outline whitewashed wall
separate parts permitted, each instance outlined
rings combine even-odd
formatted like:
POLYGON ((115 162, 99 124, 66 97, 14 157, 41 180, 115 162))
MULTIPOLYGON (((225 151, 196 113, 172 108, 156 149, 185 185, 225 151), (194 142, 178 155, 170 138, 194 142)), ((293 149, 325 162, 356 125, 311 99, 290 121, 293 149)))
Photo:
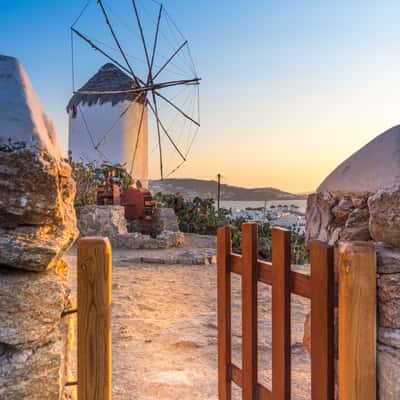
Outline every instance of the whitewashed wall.
MULTIPOLYGON (((127 101, 123 101, 113 106, 111 103, 97 104, 91 106, 85 105, 80 105, 77 109, 76 117, 73 119, 71 111, 69 117, 69 150, 72 151, 72 158, 76 161, 95 161, 99 162, 106 161, 113 163, 126 163, 127 171, 131 170, 132 161, 138 133, 140 119, 143 105, 139 103, 132 104, 128 111, 122 118, 118 119, 120 115, 130 103, 127 101), (94 147, 86 128, 84 118, 93 137, 93 141, 96 145, 112 126, 118 120, 105 142, 99 149, 104 155, 103 157, 94 147)), ((133 171, 135 179, 139 179, 143 185, 147 187, 148 181, 148 117, 146 108, 145 110, 133 171)))

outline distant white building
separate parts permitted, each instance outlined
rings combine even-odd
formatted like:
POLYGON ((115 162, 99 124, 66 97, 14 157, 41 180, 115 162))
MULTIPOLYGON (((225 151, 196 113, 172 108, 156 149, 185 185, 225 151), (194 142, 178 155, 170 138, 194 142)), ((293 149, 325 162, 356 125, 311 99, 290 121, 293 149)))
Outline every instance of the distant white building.
POLYGON ((271 223, 274 225, 294 230, 301 234, 305 233, 305 219, 303 216, 299 216, 294 214, 287 213, 283 213, 275 218, 271 223))
POLYGON ((103 161, 113 164, 125 164, 127 171, 132 173, 133 177, 140 180, 144 186, 148 186, 148 119, 147 106, 136 98, 138 93, 128 92, 136 87, 135 81, 113 64, 105 64, 83 87, 76 92, 70 100, 67 109, 69 116, 69 149, 71 157, 75 161, 103 163, 103 161))

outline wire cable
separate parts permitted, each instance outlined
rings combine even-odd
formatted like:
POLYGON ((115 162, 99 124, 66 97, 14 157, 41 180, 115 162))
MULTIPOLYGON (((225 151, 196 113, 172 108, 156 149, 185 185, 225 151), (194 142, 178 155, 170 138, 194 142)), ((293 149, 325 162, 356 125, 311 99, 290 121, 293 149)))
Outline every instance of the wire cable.
POLYGON ((72 68, 71 72, 72 84, 72 91, 74 94, 75 90, 75 66, 74 47, 74 35, 72 30, 70 30, 71 49, 71 68, 72 68))
POLYGON ((84 123, 84 125, 89 136, 91 142, 94 148, 99 154, 101 156, 106 160, 104 161, 108 161, 108 157, 101 151, 97 148, 96 149, 95 143, 92 132, 91 131, 89 128, 85 115, 82 109, 78 103, 78 108, 81 115, 84 123))
POLYGON ((87 9, 90 4, 92 0, 88 0, 83 8, 76 19, 75 20, 73 24, 72 23, 71 27, 74 27, 80 19, 87 9))

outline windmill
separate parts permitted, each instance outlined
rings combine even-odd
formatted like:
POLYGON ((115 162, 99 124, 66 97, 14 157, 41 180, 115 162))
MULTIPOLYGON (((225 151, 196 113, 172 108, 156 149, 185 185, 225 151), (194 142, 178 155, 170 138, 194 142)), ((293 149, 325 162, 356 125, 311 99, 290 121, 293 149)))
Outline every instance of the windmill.
MULTIPOLYGON (((156 145, 151 152, 158 150, 158 159, 161 180, 174 173, 187 159, 200 126, 199 103, 199 89, 200 79, 197 74, 188 42, 164 6, 156 0, 125 0, 124 20, 106 0, 89 0, 71 27, 73 96, 67 108, 72 118, 76 118, 76 113, 81 112, 81 127, 76 142, 75 148, 83 148, 82 128, 87 132, 87 143, 100 159, 108 162, 107 147, 111 148, 113 142, 121 140, 120 147, 124 153, 121 161, 125 161, 128 172, 134 176, 137 160, 141 155, 146 165, 143 169, 147 175, 147 119, 149 115, 149 126, 154 128, 156 135, 156 145), (75 51, 76 46, 75 37, 86 46, 96 51, 108 64, 104 65, 95 76, 79 89, 75 90, 75 79, 77 63, 75 51), (102 19, 112 45, 91 36, 77 26, 93 6, 102 19), (81 105, 103 104, 109 102, 114 106, 120 100, 122 105, 116 112, 116 116, 106 121, 102 119, 104 112, 100 111, 94 117, 90 117, 90 110, 84 109, 81 105), (121 139, 115 132, 118 125, 128 114, 132 114, 135 108, 134 123, 129 126, 128 132, 123 132, 123 137, 129 136, 130 139, 121 139), (135 35, 123 36, 113 22, 118 20, 135 35), (135 57, 129 52, 132 43, 141 45, 142 60, 139 67, 138 49, 135 49, 135 57), (179 95, 188 88, 192 95, 179 95), (147 14, 147 24, 143 23, 142 14, 147 14), (128 46, 123 45, 123 38, 127 38, 128 46), (101 126, 90 126, 101 120, 101 126), (149 3, 153 7, 149 10, 149 3)), ((91 18, 89 26, 95 25, 91 18)))

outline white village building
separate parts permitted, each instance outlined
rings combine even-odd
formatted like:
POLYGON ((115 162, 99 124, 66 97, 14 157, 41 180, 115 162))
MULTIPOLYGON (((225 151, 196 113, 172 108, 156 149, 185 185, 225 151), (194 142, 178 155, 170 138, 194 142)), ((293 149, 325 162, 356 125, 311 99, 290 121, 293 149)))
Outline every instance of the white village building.
POLYGON ((136 179, 140 180, 143 186, 147 187, 148 181, 148 119, 147 106, 138 97, 138 93, 132 93, 131 90, 137 87, 131 78, 113 64, 104 65, 83 87, 76 92, 70 100, 67 109, 69 116, 69 153, 74 161, 118 164, 125 164, 126 169, 136 179))

